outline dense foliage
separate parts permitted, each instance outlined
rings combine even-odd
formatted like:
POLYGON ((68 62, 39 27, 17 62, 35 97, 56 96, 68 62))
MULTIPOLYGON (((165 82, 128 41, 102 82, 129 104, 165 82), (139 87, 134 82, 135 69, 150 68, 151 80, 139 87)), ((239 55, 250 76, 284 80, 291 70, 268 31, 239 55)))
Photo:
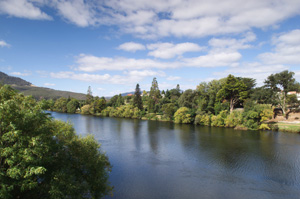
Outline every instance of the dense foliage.
MULTIPOLYGON (((176 123, 194 123, 200 125, 237 128, 242 129, 250 129, 254 130, 271 128, 265 123, 274 116, 273 108, 281 108, 284 115, 288 116, 291 108, 299 107, 300 103, 297 99, 296 95, 288 95, 288 91, 300 91, 300 84, 294 80, 294 72, 284 71, 280 73, 270 75, 265 81, 265 86, 255 88, 255 80, 251 78, 237 77, 230 75, 223 79, 200 83, 195 90, 189 89, 182 92, 178 84, 174 89, 164 91, 160 91, 156 77, 153 80, 149 92, 144 91, 142 93, 137 83, 134 95, 121 96, 121 94, 113 96, 107 103, 104 97, 100 103, 99 97, 92 98, 90 87, 87 94, 86 101, 80 102, 79 106, 81 114, 91 114, 100 116, 119 117, 172 121, 176 123)), ((74 99, 59 98, 55 103, 52 109, 56 111, 65 112, 70 112, 67 107, 62 107, 74 99)), ((50 101, 48 104, 54 103, 50 101)))
MULTIPOLYGON (((54 120, 42 111, 41 107, 32 97, 28 97, 18 94, 11 88, 5 85, 0 88, 0 198, 4 199, 27 198, 33 199, 44 198, 100 198, 110 193, 112 189, 109 185, 108 180, 108 175, 111 168, 107 156, 99 150, 100 145, 91 136, 83 137, 78 137, 74 131, 73 127, 69 124, 54 120)), ((65 103, 68 99, 59 101, 65 103)), ((71 106, 70 110, 74 111, 71 106)))

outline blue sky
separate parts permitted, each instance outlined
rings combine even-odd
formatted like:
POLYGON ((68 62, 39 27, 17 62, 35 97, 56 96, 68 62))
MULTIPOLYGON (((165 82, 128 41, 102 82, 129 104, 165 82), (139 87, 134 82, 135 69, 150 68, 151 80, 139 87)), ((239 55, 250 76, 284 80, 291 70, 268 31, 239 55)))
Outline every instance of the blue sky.
POLYGON ((286 70, 294 71, 296 80, 300 82, 300 0, 254 0, 250 1, 236 0, 181 0, 105 0, 101 1, 89 0, 0 0, 0 71, 22 78, 37 86, 47 87, 55 89, 85 93, 90 85, 94 95, 103 96, 109 96, 134 90, 138 82, 142 90, 149 90, 153 77, 157 77, 160 90, 172 89, 179 83, 182 89, 195 89, 200 82, 226 77, 229 73, 238 76, 255 78, 259 87, 268 75, 286 70))

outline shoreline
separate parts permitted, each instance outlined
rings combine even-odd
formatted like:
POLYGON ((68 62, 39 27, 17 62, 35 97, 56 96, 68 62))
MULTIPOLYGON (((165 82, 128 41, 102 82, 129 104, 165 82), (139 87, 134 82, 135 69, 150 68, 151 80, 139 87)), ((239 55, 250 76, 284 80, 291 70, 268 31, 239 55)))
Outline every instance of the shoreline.
MULTIPOLYGON (((270 128, 269 130, 263 130, 266 131, 282 132, 287 133, 293 133, 300 134, 300 121, 271 121, 270 119, 270 124, 268 120, 265 124, 268 124, 270 128)), ((132 119, 147 120, 163 122, 170 122, 175 123, 173 120, 161 119, 156 117, 157 115, 155 116, 150 118, 144 117, 139 118, 123 117, 113 117, 116 118, 123 118, 132 119)), ((247 130, 251 130, 245 127, 235 126, 237 127, 227 127, 223 126, 218 128, 231 128, 235 130, 242 130, 246 131, 247 130)), ((79 112, 75 112, 77 113, 67 113, 70 114, 77 114, 93 116, 98 117, 111 117, 109 116, 104 116, 100 114, 83 114, 79 112)), ((214 127, 218 127, 216 126, 207 125, 203 125, 192 123, 188 123, 186 124, 191 124, 199 126, 205 126, 214 127)), ((183 123, 176 123, 178 124, 185 124, 183 123)), ((51 111, 54 112, 58 112, 56 111, 51 111)), ((59 112, 57 113, 61 113, 63 112, 59 112)), ((258 131, 260 131, 261 130, 256 130, 258 131)), ((256 131, 254 130, 252 130, 252 131, 256 131)), ((52 110, 47 110, 50 111, 52 110)))

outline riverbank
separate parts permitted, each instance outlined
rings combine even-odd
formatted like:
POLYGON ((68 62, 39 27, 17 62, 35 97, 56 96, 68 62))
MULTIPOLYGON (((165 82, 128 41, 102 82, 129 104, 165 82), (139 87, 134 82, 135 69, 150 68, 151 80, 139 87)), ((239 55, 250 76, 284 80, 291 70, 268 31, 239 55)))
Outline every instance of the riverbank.
POLYGON ((300 122, 299 117, 300 119, 300 113, 290 113, 289 112, 287 120, 284 116, 278 116, 275 118, 267 122, 271 125, 276 127, 274 128, 278 128, 278 131, 294 133, 300 133, 300 122))
MULTIPOLYGON (((273 119, 265 121, 262 126, 259 130, 264 130, 279 131, 291 133, 300 133, 300 122, 298 118, 300 117, 299 113, 296 114, 292 113, 289 118, 290 119, 286 119, 282 116, 277 116, 276 119, 273 119)), ((213 122, 213 120, 214 120, 212 115, 210 116, 206 115, 202 115, 202 117, 200 120, 196 120, 190 124, 192 124, 202 126, 222 127, 227 128, 232 128, 236 130, 252 130, 242 125, 229 125, 228 119, 227 118, 221 119, 223 121, 213 122)), ((169 118, 165 115, 158 115, 153 113, 147 114, 142 117, 128 117, 120 115, 116 116, 112 116, 108 114, 106 115, 100 114, 102 113, 99 113, 95 114, 89 114, 87 115, 92 115, 98 117, 104 117, 127 118, 144 120, 148 120, 164 122, 174 122, 175 121, 169 118)), ((82 114, 80 111, 76 111, 76 114, 82 114)))
POLYGON ((280 131, 287 132, 296 133, 300 133, 300 123, 289 123, 283 122, 279 122, 277 123, 278 127, 279 132, 280 131))

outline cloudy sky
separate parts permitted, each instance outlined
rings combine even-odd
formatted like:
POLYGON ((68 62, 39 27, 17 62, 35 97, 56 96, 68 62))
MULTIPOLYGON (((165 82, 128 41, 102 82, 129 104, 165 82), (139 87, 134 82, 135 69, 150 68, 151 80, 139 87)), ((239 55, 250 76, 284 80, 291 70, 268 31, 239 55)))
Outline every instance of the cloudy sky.
POLYGON ((0 71, 22 78, 36 85, 61 90, 65 90, 85 93, 90 85, 94 95, 107 96, 134 90, 136 83, 140 84, 142 90, 149 90, 153 77, 157 78, 160 89, 173 89, 178 83, 184 89, 195 88, 200 82, 223 78, 230 74, 238 76, 255 78, 260 86, 268 75, 286 70, 295 72, 296 81, 300 81, 300 0, 253 0, 249 1, 239 0, 106 0, 99 1, 95 0, 0 0, 0 71))

